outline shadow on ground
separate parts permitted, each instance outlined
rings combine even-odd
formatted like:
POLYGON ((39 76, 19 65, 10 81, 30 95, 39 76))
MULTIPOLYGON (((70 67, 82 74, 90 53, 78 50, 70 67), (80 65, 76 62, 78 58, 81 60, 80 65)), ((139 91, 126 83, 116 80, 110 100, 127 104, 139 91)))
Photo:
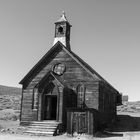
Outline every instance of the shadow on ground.
POLYGON ((98 132, 94 135, 97 137, 104 137, 102 138, 109 137, 121 137, 123 136, 123 132, 131 132, 129 133, 136 131, 134 132, 139 131, 140 131, 140 117, 135 117, 127 115, 117 115, 117 118, 115 122, 111 124, 109 124, 107 128, 102 132, 98 132))
POLYGON ((102 138, 111 137, 123 137, 123 134, 118 133, 114 132, 116 133, 112 132, 109 132, 106 131, 102 132, 98 132, 93 136, 102 138))
POLYGON ((113 132, 113 131, 116 132, 125 132, 136 131, 140 131, 140 117, 135 117, 127 115, 118 115, 116 121, 107 128, 107 130, 113 132))

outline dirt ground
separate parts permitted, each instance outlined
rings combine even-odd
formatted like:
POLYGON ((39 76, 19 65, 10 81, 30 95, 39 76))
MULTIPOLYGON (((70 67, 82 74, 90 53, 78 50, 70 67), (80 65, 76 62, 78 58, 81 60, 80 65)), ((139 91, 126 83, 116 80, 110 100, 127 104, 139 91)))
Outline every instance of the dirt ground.
POLYGON ((0 134, 0 140, 10 140, 8 139, 13 140, 140 140, 140 131, 139 134, 136 134, 132 136, 131 135, 127 135, 122 137, 111 137, 101 138, 97 138, 90 136, 79 136, 73 137, 65 135, 50 137, 49 136, 47 137, 31 136, 25 135, 9 134, 0 134))
POLYGON ((67 140, 65 139, 70 140, 140 140, 140 113, 126 112, 119 112, 118 114, 117 121, 113 124, 109 125, 104 132, 97 132, 93 138, 93 136, 81 135, 68 136, 67 134, 64 134, 60 136, 52 136, 54 137, 47 136, 49 137, 41 136, 32 136, 25 134, 23 134, 22 130, 18 129, 19 123, 19 121, 17 120, 0 120, 0 140, 39 140, 67 140))

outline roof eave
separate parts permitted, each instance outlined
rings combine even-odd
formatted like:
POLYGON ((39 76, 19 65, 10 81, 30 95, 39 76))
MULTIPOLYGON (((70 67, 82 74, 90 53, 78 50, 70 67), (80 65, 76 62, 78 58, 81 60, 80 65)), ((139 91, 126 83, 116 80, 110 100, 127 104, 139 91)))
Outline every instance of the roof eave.
POLYGON ((55 48, 59 46, 64 47, 64 45, 59 41, 55 44, 54 45, 44 56, 43 56, 33 68, 29 71, 19 83, 20 84, 24 84, 24 83, 32 72, 38 67, 38 64, 39 66, 41 62, 42 63, 45 58, 51 53, 55 50, 55 48))

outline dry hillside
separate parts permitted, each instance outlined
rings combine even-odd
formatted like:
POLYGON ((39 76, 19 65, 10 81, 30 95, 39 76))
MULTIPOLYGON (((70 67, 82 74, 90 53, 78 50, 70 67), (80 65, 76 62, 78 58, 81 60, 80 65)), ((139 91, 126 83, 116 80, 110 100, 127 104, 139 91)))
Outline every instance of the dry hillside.
POLYGON ((19 117, 20 104, 21 100, 21 89, 19 88, 13 87, 9 87, 0 85, 0 120, 17 120, 19 117))
POLYGON ((137 102, 123 102, 123 105, 117 107, 117 112, 127 112, 136 113, 140 113, 140 101, 135 101, 137 102))

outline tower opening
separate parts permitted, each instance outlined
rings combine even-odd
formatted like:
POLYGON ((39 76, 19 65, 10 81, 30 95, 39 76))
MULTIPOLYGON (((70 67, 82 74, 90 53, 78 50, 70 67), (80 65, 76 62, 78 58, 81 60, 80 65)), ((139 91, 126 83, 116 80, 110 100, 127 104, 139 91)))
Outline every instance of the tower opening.
POLYGON ((63 34, 63 28, 61 27, 59 27, 58 32, 62 34, 63 34))

